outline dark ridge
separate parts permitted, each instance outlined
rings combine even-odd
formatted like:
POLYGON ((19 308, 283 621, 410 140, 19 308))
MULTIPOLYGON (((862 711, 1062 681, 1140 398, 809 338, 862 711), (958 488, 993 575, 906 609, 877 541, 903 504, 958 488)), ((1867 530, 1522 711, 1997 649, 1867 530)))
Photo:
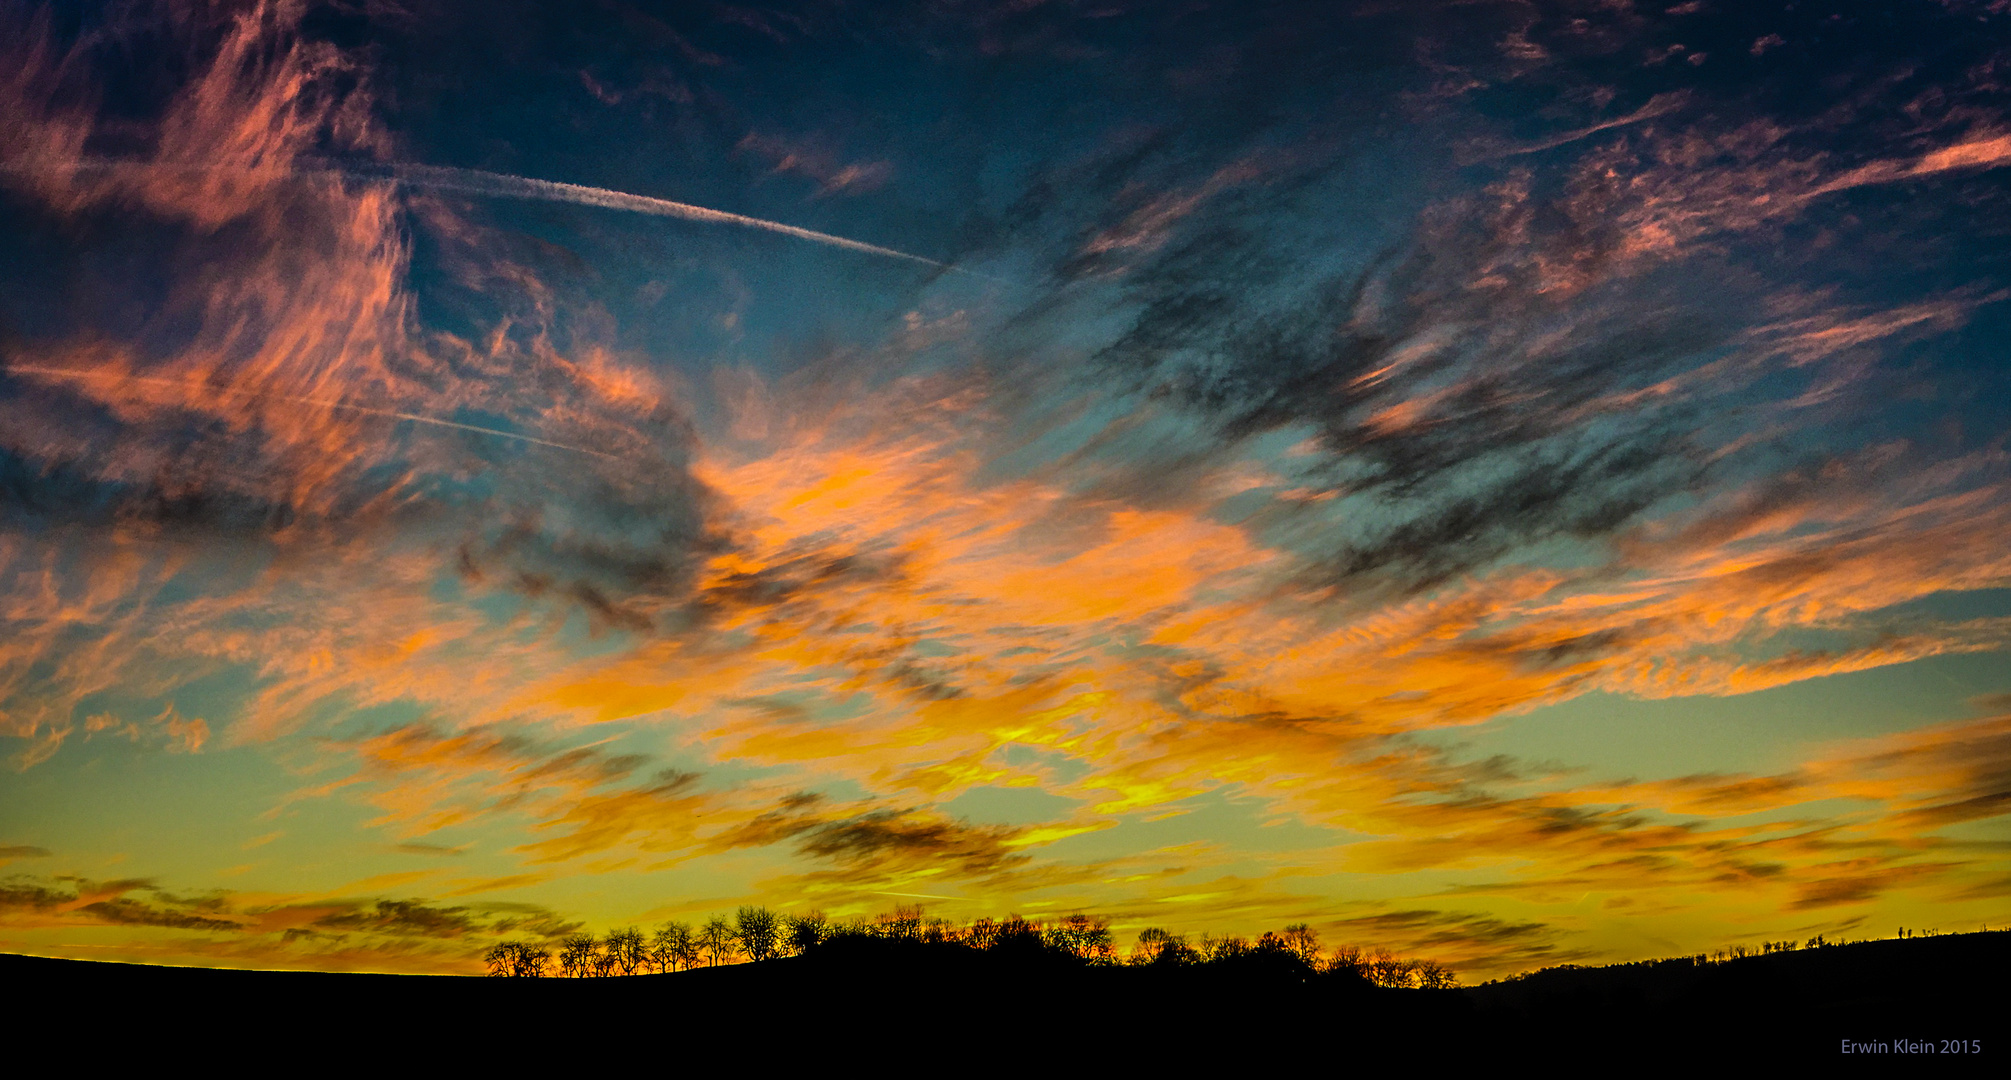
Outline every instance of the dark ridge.
POLYGON ((2004 972, 2011 966, 2011 930, 1825 945, 1719 961, 1679 958, 1589 968, 1559 967, 1463 990, 1484 1028, 1555 1030, 1568 1019, 1592 1042, 1616 1049, 1633 1043, 1702 1039, 1804 1061, 1844 1062, 1859 1058, 1909 1056, 1891 1048, 1901 1042, 1934 1044, 1933 1056, 1952 1056, 1941 1044, 1982 1039, 1986 1056, 2003 1057, 2011 1043, 1998 1043, 2008 1003, 2004 972), (1885 1050, 1844 1053, 1844 1042, 1887 1046, 1885 1050))
POLYGON ((1672 1062, 1795 1063, 1824 1069, 1932 1055, 1938 1070, 2002 1057, 2003 974, 2011 957, 2011 931, 1827 946, 1719 962, 1687 958, 1588 968, 1562 967, 1463 990, 1381 990, 1352 974, 1321 974, 1292 956, 1273 953, 1202 965, 1092 965, 1039 949, 978 951, 944 944, 867 938, 834 941, 793 958, 615 979, 512 979, 176 968, 0 955, 0 979, 16 991, 14 1040, 84 1048, 107 1038, 124 1052, 167 1058, 200 1033, 205 1062, 225 1065, 309 1052, 318 1059, 463 1061, 471 1068, 513 1062, 688 1060, 709 1045, 748 1060, 798 1059, 908 1070, 930 1061, 966 1069, 1066 1068, 1087 1061, 1180 1066, 1296 1064, 1309 1054, 1333 1064, 1569 1063, 1631 1069, 1672 1062))

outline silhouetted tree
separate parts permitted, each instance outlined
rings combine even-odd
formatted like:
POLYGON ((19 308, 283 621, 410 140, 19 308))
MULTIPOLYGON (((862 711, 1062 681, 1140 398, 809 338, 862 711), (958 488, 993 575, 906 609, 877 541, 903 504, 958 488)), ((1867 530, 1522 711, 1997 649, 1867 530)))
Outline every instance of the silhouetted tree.
POLYGON ((1131 962, 1135 964, 1176 965, 1194 962, 1198 957, 1182 936, 1173 934, 1161 928, 1153 927, 1141 931, 1134 949, 1131 962))
POLYGON ((968 947, 981 951, 989 951, 997 941, 999 923, 988 917, 979 917, 972 922, 965 932, 964 941, 968 947))
POLYGON ((485 953, 483 958, 488 970, 487 974, 492 977, 504 977, 513 975, 515 954, 522 946, 516 942, 503 942, 497 944, 485 953))
POLYGON ((604 955, 613 972, 622 975, 632 975, 649 961, 649 952, 645 940, 638 930, 632 927, 609 932, 603 943, 604 955))
POLYGON ((1366 962, 1359 948, 1354 946, 1337 946, 1322 968, 1325 972, 1339 974, 1351 974, 1367 978, 1366 962))
POLYGON ((618 969, 616 959, 612 952, 606 947, 597 947, 591 957, 591 975, 595 977, 610 977, 616 974, 618 969))
POLYGON ((1417 988, 1435 990, 1457 988, 1458 978, 1454 972, 1433 961, 1427 960, 1413 961, 1413 983, 1417 988))
POLYGON ((761 907, 743 906, 736 912, 733 934, 734 941, 750 961, 757 962, 774 957, 779 952, 781 923, 772 911, 761 907))
POLYGON ((514 941, 497 941, 483 956, 483 963, 488 963, 490 975, 508 975, 515 966, 513 962, 520 946, 514 941))
POLYGON ((733 954, 735 946, 734 927, 724 916, 715 915, 706 922, 698 934, 698 944, 709 960, 711 966, 717 966, 733 954))
POLYGON ((1364 973, 1372 983, 1380 987, 1400 989, 1412 986, 1415 973, 1415 962, 1396 957, 1386 949, 1379 949, 1364 966, 1364 973))
POLYGON ((1198 951, 1203 961, 1211 963, 1226 961, 1250 954, 1252 950, 1250 943, 1242 937, 1232 935, 1220 938, 1204 935, 1198 951))
POLYGON ((1292 951, 1281 934, 1271 931, 1266 931, 1258 937, 1251 947, 1253 952, 1263 954, 1286 954, 1292 951))
POLYGON ((541 977, 551 956, 547 949, 513 941, 500 943, 488 951, 484 957, 490 976, 513 977, 541 977))
POLYGON ((561 974, 568 977, 586 977, 594 975, 599 954, 598 942, 593 935, 581 933, 567 936, 561 940, 559 958, 561 974))
POLYGON ((1047 951, 1047 944, 1041 923, 1014 914, 996 924, 991 928, 988 951, 1003 955, 1024 956, 1037 956, 1047 951))
POLYGON ((923 910, 921 906, 897 906, 893 913, 880 915, 878 919, 878 932, 880 936, 893 940, 915 940, 919 938, 923 920, 923 910))
POLYGON ((860 918, 853 918, 840 923, 831 923, 824 928, 824 940, 876 938, 878 935, 874 923, 860 918))
POLYGON ((1280 937, 1283 947, 1310 965, 1317 966, 1319 960, 1320 950, 1318 933, 1305 923, 1289 924, 1280 937))
POLYGON ((686 923, 671 921, 664 924, 656 930, 651 942, 650 959, 660 972, 688 969, 696 965, 701 957, 700 949, 692 928, 686 923))
POLYGON ((800 955, 810 951, 826 940, 830 928, 824 914, 814 911, 804 915, 786 918, 783 932, 783 945, 789 952, 800 955))
POLYGON ((521 946, 517 951, 513 975, 517 977, 543 977, 552 955, 548 948, 526 944, 521 946))
POLYGON ((1046 931, 1047 941, 1053 948, 1091 963, 1114 963, 1115 953, 1111 933, 1107 922, 1081 913, 1068 916, 1046 931))

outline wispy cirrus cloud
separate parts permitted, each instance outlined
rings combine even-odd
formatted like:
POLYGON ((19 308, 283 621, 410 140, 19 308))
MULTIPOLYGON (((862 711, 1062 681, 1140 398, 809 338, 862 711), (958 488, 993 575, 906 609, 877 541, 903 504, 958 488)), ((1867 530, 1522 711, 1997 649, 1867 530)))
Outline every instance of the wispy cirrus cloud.
POLYGON ((286 966, 328 970, 479 971, 481 952, 501 937, 552 941, 581 927, 532 905, 449 906, 419 899, 283 897, 217 892, 194 896, 177 895, 144 878, 98 881, 75 878, 15 878, 0 883, 0 934, 44 933, 82 926, 134 927, 147 935, 113 947, 111 957, 144 962, 197 962, 225 965, 286 966))
POLYGON ((872 191, 886 184, 893 175, 893 166, 885 160, 846 162, 818 139, 788 138, 751 132, 736 145, 736 149, 758 155, 772 162, 771 175, 790 174, 800 175, 817 183, 816 197, 857 194, 872 191))

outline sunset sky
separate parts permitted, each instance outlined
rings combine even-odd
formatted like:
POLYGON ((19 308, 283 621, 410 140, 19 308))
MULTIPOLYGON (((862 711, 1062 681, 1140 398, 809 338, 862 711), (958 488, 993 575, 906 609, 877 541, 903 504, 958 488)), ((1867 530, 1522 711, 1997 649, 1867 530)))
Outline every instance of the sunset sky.
POLYGON ((233 966, 470 973, 492 943, 766 906, 843 918, 918 902, 938 916, 1102 914, 1126 943, 1143 927, 1245 935, 1301 921, 1340 941, 1439 959, 1470 982, 1551 964, 1619 961, 1769 941, 2000 925, 2011 904, 2011 5, 2003 1, 955 0, 0 3, 0 952, 233 966))

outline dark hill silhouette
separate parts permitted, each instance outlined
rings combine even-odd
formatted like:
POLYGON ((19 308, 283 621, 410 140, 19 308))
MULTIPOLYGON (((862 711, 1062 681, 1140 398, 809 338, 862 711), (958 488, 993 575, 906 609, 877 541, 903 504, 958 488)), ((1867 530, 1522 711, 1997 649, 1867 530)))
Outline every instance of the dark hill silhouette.
POLYGON ((1681 1032, 1799 1060, 1895 1057, 1894 1042, 1939 1043, 1983 1039, 1985 1056, 2001 1060, 2011 1052, 2011 1040, 1997 1043, 2011 995, 2011 932, 1996 931, 1834 944, 1707 963, 1685 958, 1588 968, 1557 968, 1462 991, 1475 1006, 1479 1024, 1502 1030, 1578 1025, 1588 1052, 1600 1053, 1681 1032), (1843 1055, 1842 1041, 1888 1045, 1868 1054, 1843 1055))
POLYGON ((1853 943, 1701 965, 1692 959, 1558 969, 1462 990, 1393 990, 1373 986, 1354 973, 1321 973, 1292 955, 1258 953, 1215 964, 1088 965, 1036 948, 982 952, 913 940, 838 939, 793 958, 616 979, 506 979, 192 969, 0 956, 0 980, 13 991, 14 1044, 133 1051, 165 1061, 196 1049, 212 1067, 299 1058, 495 1063, 679 1060, 695 1066, 700 1045, 745 1055, 886 1064, 944 1059, 1018 1069, 1096 1060, 1165 1065, 1279 1065, 1311 1053, 1331 1068, 1381 1061, 1427 1068, 1450 1063, 1576 1063, 1605 1066, 1697 1062, 1891 1066, 1894 1043, 1936 1044, 1937 1071, 2000 1059, 2011 932, 1853 943), (1843 1040, 1889 1047, 1883 1055, 1842 1055, 1843 1040), (1980 1040, 1982 1055, 1944 1055, 1950 1040, 1980 1040))

